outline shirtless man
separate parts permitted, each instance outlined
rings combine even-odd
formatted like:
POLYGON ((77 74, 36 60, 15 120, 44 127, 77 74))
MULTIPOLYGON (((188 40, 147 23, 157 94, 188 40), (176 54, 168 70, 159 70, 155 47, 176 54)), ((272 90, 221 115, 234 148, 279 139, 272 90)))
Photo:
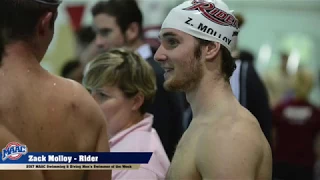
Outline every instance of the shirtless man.
MULTIPOLYGON (((0 16, 0 21, 4 21, 4 34, 6 41, 5 50, 0 68, 0 142, 2 149, 8 142, 15 141, 27 145, 28 151, 32 152, 109 152, 108 140, 105 119, 99 107, 87 92, 81 85, 73 81, 64 79, 53 75, 43 69, 40 65, 41 60, 45 54, 54 34, 54 24, 57 14, 58 2, 54 0, 0 0, 0 8, 5 11, 5 16, 0 16)), ((0 171, 0 179, 8 179, 13 180, 17 179, 40 180, 80 180, 84 179, 95 180, 107 180, 111 179, 111 171, 106 171, 0 171)))
POLYGON ((198 1, 187 1, 172 9, 163 23, 160 33, 161 45, 155 54, 155 58, 165 70, 165 88, 174 91, 184 91, 191 106, 194 118, 178 145, 167 175, 167 179, 195 180, 199 179, 222 180, 271 180, 272 168, 272 160, 270 147, 256 119, 249 111, 242 107, 234 96, 228 80, 235 69, 235 64, 230 54, 237 40, 238 28, 237 21, 225 3, 219 0, 198 1))

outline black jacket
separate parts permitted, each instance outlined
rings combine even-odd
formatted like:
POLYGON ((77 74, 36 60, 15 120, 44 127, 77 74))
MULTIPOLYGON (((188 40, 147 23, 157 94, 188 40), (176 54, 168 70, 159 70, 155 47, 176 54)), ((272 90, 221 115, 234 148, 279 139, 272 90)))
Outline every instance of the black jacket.
POLYGON ((182 105, 181 98, 182 94, 180 93, 169 92, 165 90, 163 86, 164 80, 164 71, 156 61, 152 57, 146 60, 153 68, 155 72, 157 81, 157 90, 153 104, 148 108, 148 112, 152 113, 154 116, 154 121, 153 126, 157 131, 159 135, 166 152, 170 160, 171 160, 175 151, 175 148, 178 142, 181 137, 183 132, 182 123, 182 105))
POLYGON ((253 64, 247 61, 242 61, 240 69, 240 103, 245 107, 256 117, 259 122, 261 127, 264 134, 270 143, 271 137, 272 119, 272 114, 271 109, 269 104, 269 100, 266 88, 256 71, 253 64))

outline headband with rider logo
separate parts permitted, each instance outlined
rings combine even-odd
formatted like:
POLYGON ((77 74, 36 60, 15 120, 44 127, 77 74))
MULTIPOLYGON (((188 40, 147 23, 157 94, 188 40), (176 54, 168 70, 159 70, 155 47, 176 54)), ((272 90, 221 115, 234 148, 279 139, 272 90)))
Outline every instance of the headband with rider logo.
POLYGON ((226 4, 221 0, 188 0, 172 9, 167 16, 162 25, 161 29, 167 28, 171 28, 176 29, 201 39, 218 42, 227 48, 231 52, 235 47, 237 43, 237 39, 239 31, 238 21, 226 4))

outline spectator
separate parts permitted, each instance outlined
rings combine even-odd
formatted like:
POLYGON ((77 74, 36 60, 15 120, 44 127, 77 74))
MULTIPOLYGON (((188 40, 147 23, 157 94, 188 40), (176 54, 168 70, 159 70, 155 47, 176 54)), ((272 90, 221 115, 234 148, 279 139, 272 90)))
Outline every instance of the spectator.
MULTIPOLYGON (((294 88, 295 98, 288 101, 284 101, 275 107, 273 114, 273 125, 274 131, 273 135, 274 165, 274 177, 285 180, 313 180, 313 169, 316 159, 314 150, 317 143, 315 140, 320 138, 316 138, 320 131, 320 114, 316 107, 309 103, 308 98, 310 92, 313 86, 314 80, 311 73, 305 70, 299 70, 294 79, 294 88)), ((316 152, 320 153, 319 148, 316 152)))
POLYGON ((92 12, 94 19, 94 27, 96 34, 95 44, 101 51, 105 51, 110 48, 121 47, 125 47, 136 52, 152 66, 156 74, 157 90, 155 97, 154 103, 146 110, 154 115, 154 122, 153 126, 157 131, 168 155, 169 159, 171 159, 175 150, 175 148, 182 134, 182 106, 180 98, 181 95, 176 93, 168 92, 163 88, 164 76, 164 72, 157 62, 154 61, 153 57, 155 50, 150 47, 150 45, 144 42, 142 29, 143 19, 142 14, 135 0, 110 0, 106 2, 104 1, 99 2, 93 7, 92 12))
POLYGON ((289 56, 287 53, 281 53, 281 57, 280 68, 274 69, 267 73, 264 79, 268 92, 270 99, 272 109, 273 108, 281 102, 287 97, 291 96, 292 88, 292 75, 288 73, 287 68, 287 67, 289 56))
MULTIPOLYGON (((236 60, 236 64, 237 66, 230 80, 231 86, 233 91, 235 95, 242 105, 248 109, 258 120, 262 130, 264 134, 270 143, 271 137, 271 132, 272 124, 271 115, 272 117, 271 109, 269 105, 269 101, 267 91, 262 80, 261 80, 254 67, 253 60, 253 56, 240 50, 239 55, 240 56, 234 55, 238 53, 233 53, 236 60)), ((242 28, 245 22, 245 18, 240 14, 235 14, 236 17, 239 21, 239 27, 242 28)))
POLYGON ((95 33, 92 28, 93 27, 87 26, 85 26, 81 28, 76 32, 76 40, 77 44, 76 49, 76 55, 79 59, 80 61, 83 66, 87 64, 94 56, 98 54, 98 51, 95 45, 94 46, 95 33))
POLYGON ((254 58, 255 60, 254 56, 250 51, 246 50, 241 50, 239 55, 239 59, 243 60, 241 61, 246 61, 251 63, 254 64, 254 58))
POLYGON ((142 164, 139 170, 114 170, 112 173, 112 179, 164 179, 170 163, 156 130, 152 128, 153 120, 153 115, 146 112, 148 104, 151 104, 156 92, 156 78, 152 67, 138 55, 130 51, 119 49, 113 49, 97 57, 90 65, 88 71, 84 79, 84 85, 91 91, 92 95, 99 104, 104 113, 108 123, 109 141, 111 152, 154 152, 148 164, 142 164))
POLYGON ((83 75, 83 67, 79 60, 75 59, 67 62, 62 69, 61 75, 62 77, 74 80, 80 83, 82 83, 83 75))

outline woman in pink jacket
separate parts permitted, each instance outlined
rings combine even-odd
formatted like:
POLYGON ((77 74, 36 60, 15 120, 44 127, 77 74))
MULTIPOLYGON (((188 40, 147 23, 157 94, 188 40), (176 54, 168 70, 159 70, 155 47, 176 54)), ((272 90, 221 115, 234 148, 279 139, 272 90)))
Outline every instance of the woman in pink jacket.
POLYGON ((108 126, 110 148, 111 152, 153 152, 152 156, 148 164, 142 164, 139 170, 114 170, 112 173, 112 179, 164 179, 170 163, 162 144, 155 129, 152 128, 153 119, 153 115, 146 112, 146 108, 153 100, 156 90, 156 78, 152 68, 149 64, 138 55, 130 51, 122 49, 113 49, 99 56, 90 63, 87 73, 85 75, 83 83, 91 92, 93 97, 99 104, 105 115, 108 126))

